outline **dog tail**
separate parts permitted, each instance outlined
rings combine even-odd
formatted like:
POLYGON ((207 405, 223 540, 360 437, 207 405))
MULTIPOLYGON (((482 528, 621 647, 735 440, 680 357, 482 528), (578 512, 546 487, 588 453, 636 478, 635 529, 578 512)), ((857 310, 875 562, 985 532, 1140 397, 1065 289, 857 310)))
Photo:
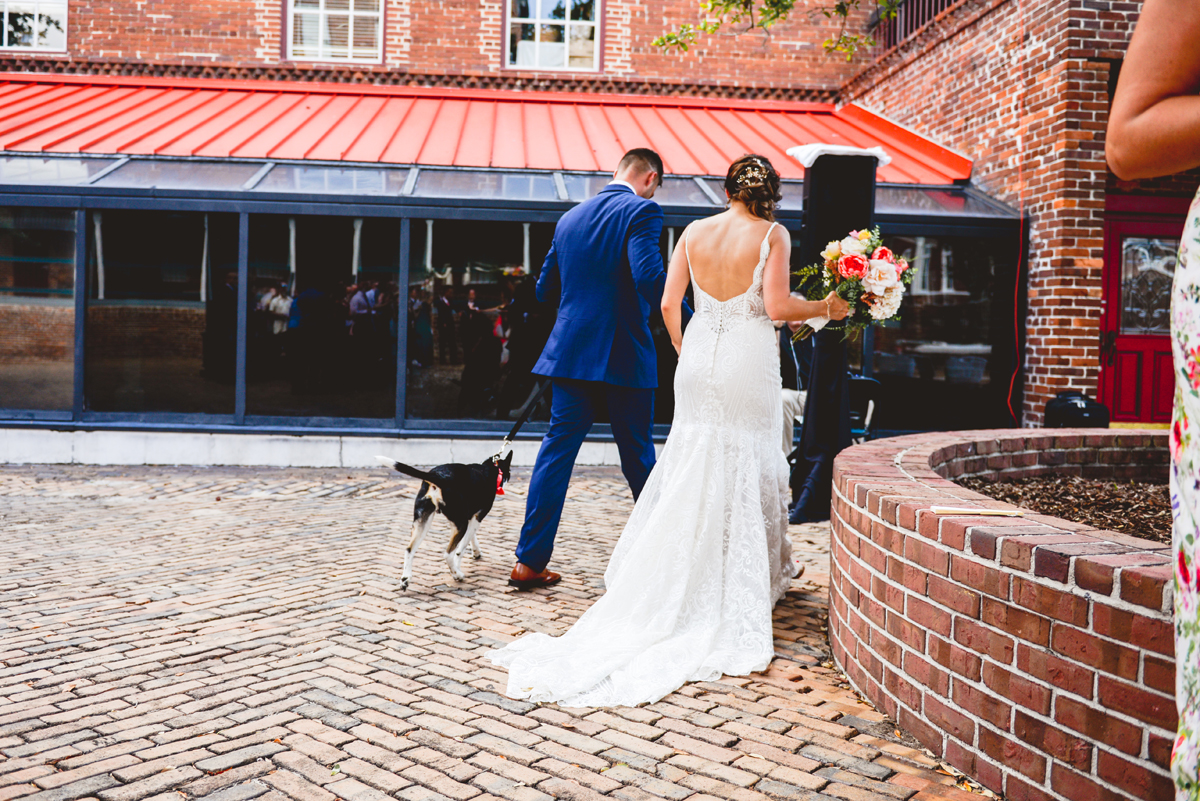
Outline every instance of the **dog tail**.
POLYGON ((437 477, 431 474, 400 462, 396 461, 389 457, 378 455, 375 457, 383 464, 390 467, 399 472, 422 480, 436 486, 439 484, 437 477))

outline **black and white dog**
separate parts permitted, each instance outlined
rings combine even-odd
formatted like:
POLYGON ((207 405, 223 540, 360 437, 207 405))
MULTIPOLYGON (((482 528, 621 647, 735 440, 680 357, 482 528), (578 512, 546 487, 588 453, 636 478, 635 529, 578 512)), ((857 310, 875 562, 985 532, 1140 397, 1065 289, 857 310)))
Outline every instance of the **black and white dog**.
POLYGON ((399 472, 423 480, 415 501, 410 541, 406 550, 401 585, 402 589, 407 589, 412 575, 412 557, 428 531, 435 512, 441 512, 455 529, 446 549, 445 560, 456 581, 464 580, 460 567, 463 552, 469 545, 476 560, 482 556, 477 540, 478 527, 491 508, 504 483, 509 480, 512 455, 511 451, 502 460, 494 461, 491 457, 480 464, 465 464, 453 463, 441 465, 426 472, 383 456, 376 457, 383 463, 399 472))

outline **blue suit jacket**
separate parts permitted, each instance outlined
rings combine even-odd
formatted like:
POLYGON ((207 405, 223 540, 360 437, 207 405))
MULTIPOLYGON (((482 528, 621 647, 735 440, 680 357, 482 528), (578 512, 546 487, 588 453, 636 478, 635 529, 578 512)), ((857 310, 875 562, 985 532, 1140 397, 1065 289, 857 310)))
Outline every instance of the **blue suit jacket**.
POLYGON ((543 376, 595 381, 631 388, 657 388, 656 352, 648 322, 649 314, 660 305, 666 277, 660 247, 663 216, 660 206, 619 185, 610 185, 594 197, 569 210, 559 221, 536 287, 539 301, 559 303, 556 322, 533 372, 543 376))

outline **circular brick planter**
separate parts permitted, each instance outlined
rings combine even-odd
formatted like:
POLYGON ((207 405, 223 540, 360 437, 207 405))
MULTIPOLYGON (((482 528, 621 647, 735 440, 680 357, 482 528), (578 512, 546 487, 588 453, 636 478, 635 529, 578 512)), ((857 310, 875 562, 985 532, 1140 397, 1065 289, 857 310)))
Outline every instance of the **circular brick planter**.
POLYGON ((857 689, 937 755, 1011 801, 1046 799, 1171 798, 1173 792, 1167 769, 1175 726, 1171 559, 1168 546, 1031 512, 1016 518, 933 514, 931 506, 1015 509, 955 484, 951 479, 974 475, 1020 477, 1047 473, 1165 481, 1168 461, 1166 433, 1151 431, 1014 429, 917 435, 876 441, 845 450, 835 462, 831 553, 830 634, 834 656, 857 689))

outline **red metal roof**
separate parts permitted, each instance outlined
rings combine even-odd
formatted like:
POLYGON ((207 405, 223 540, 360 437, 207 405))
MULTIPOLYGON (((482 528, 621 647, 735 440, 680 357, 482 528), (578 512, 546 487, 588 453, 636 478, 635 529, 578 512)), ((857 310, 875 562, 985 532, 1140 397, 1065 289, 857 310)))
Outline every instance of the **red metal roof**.
POLYGON ((336 161, 421 165, 593 171, 611 171, 625 150, 646 145, 662 154, 669 174, 723 176, 730 161, 750 151, 769 156, 784 178, 801 178, 804 168, 783 152, 791 146, 814 142, 883 147, 894 160, 878 172, 881 182, 944 185, 970 176, 971 161, 863 108, 817 103, 476 90, 253 81, 137 78, 0 73, 0 149, 8 151, 336 161))

